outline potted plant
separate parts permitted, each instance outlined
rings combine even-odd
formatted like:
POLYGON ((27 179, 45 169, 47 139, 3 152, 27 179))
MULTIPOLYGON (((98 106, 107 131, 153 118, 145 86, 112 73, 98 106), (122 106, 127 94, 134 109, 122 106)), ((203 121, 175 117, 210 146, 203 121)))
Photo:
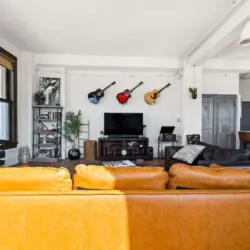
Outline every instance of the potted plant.
POLYGON ((195 99, 197 98, 197 88, 195 87, 191 88, 190 86, 189 91, 192 95, 192 98, 195 99))
POLYGON ((71 160, 76 160, 80 159, 80 152, 78 147, 77 149, 77 140, 79 136, 81 128, 81 127, 83 124, 81 121, 82 114, 80 110, 75 114, 74 112, 70 111, 66 113, 64 124, 63 128, 64 128, 64 138, 72 144, 72 148, 69 150, 68 154, 68 158, 71 160))

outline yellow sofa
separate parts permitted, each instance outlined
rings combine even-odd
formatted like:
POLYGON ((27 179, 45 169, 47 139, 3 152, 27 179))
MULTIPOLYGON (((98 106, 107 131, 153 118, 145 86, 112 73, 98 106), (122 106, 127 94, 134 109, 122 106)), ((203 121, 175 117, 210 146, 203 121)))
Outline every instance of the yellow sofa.
POLYGON ((30 191, 0 192, 0 250, 7 250, 93 250, 164 250, 168 249, 175 250, 219 250, 223 249, 232 250, 250 250, 250 233, 250 190, 198 191, 182 191, 174 190, 152 191, 128 191, 124 192, 115 190, 101 191, 77 191, 34 192, 30 191))
MULTIPOLYGON (((21 177, 15 179, 16 187, 24 190, 6 191, 13 178, 0 170, 0 176, 6 176, 1 179, 2 184, 0 194, 0 250, 164 250, 168 249, 175 250, 250 250, 250 190, 132 190, 69 190, 72 185, 68 172, 63 169, 55 169, 27 168, 18 172, 21 177), (36 190, 31 192, 32 180, 32 175, 37 175, 36 180, 42 185, 35 185, 36 190), (51 187, 53 191, 42 191, 45 184, 51 187)), ((160 182, 151 181, 151 170, 145 174, 144 170, 143 174, 134 175, 134 179, 139 175, 145 188, 145 178, 150 178, 150 185, 162 187, 162 171, 156 170, 160 182)), ((116 169, 115 175, 105 175, 112 180, 111 188, 122 183, 113 181, 113 176, 126 179, 130 184, 131 176, 123 175, 125 170, 121 176, 116 169)), ((17 177, 14 170, 5 170, 11 173, 17 177)), ((80 179, 79 185, 86 182, 86 179, 80 179)), ((89 186, 96 183, 87 182, 89 186)))

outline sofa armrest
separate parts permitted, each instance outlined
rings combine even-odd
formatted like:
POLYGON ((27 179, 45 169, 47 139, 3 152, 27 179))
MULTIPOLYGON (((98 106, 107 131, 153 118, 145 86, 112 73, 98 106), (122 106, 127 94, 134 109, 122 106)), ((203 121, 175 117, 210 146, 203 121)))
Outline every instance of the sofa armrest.
MULTIPOLYGON (((166 146, 165 149, 165 170, 168 171, 169 171, 170 168, 172 164, 172 160, 171 162, 172 157, 177 151, 183 147, 184 146, 166 146)), ((175 163, 177 163, 176 161, 175 163)))

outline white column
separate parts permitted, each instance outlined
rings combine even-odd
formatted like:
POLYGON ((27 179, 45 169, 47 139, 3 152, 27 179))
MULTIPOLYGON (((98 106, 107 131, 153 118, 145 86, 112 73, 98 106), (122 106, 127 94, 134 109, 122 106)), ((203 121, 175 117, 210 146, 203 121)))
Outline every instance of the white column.
POLYGON ((195 67, 191 65, 188 65, 184 68, 183 73, 181 91, 181 119, 182 137, 181 141, 184 146, 186 143, 186 135, 191 134, 201 134, 202 130, 202 88, 201 90, 202 84, 202 67, 195 67), (189 87, 197 87, 197 99, 192 99, 191 93, 189 91, 189 87))
POLYGON ((29 149, 32 150, 32 97, 33 99, 32 90, 32 86, 34 79, 34 67, 33 54, 29 52, 22 52, 20 57, 18 59, 18 72, 19 76, 18 87, 18 101, 17 105, 18 117, 18 142, 19 142, 18 146, 29 146, 29 149))

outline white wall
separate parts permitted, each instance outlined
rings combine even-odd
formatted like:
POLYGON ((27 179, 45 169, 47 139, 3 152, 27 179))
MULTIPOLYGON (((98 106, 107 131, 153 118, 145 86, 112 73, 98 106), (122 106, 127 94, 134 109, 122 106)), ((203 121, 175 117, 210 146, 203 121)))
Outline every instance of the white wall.
POLYGON ((173 74, 180 68, 180 60, 177 58, 148 58, 126 57, 93 56, 75 55, 34 54, 34 63, 39 71, 35 72, 37 76, 53 76, 57 75, 57 68, 61 68, 65 70, 65 103, 62 104, 65 106, 65 111, 82 109, 84 121, 90 120, 90 138, 96 140, 100 135, 100 131, 103 130, 103 116, 104 112, 143 112, 145 123, 147 127, 146 131, 147 135, 150 139, 150 144, 155 146, 155 154, 157 154, 157 138, 159 134, 160 127, 163 125, 173 125, 177 127, 175 131, 178 135, 182 132, 180 125, 177 121, 180 116, 180 82, 173 74), (168 80, 173 80, 172 86, 163 92, 161 97, 156 105, 152 106, 147 105, 143 98, 145 92, 165 85, 168 80), (133 97, 126 106, 120 105, 115 98, 116 94, 126 88, 131 88, 141 80, 145 83, 133 93, 133 97), (88 93, 97 89, 104 87, 114 80, 118 83, 105 92, 105 96, 98 105, 94 105, 89 102, 87 98, 88 93))
POLYGON ((20 55, 21 50, 17 47, 2 37, 0 33, 0 46, 17 57, 21 56, 20 55))
POLYGON ((202 93, 205 94, 227 94, 238 95, 239 93, 239 74, 237 73, 217 73, 205 72, 203 76, 203 80, 202 93))
POLYGON ((21 51, 19 59, 19 65, 18 72, 19 70, 18 93, 18 142, 19 142, 18 146, 29 146, 30 151, 32 148, 32 97, 33 99, 32 90, 32 84, 34 81, 34 71, 33 54, 29 52, 21 51))
POLYGON ((241 100, 244 102, 249 102, 250 100, 250 79, 240 79, 239 86, 239 91, 241 96, 241 100))
MULTIPOLYGON (((83 120, 90 120, 90 138, 96 140, 100 135, 100 131, 103 130, 103 114, 106 112, 142 112, 144 115, 144 124, 147 125, 146 132, 146 136, 149 137, 150 145, 155 146, 155 153, 157 153, 157 138, 159 134, 160 127, 164 125, 175 126, 177 125, 177 121, 180 116, 180 83, 174 75, 163 76, 151 74, 136 74, 132 77, 127 73, 117 71, 111 72, 104 72, 96 71, 88 72, 72 70, 68 70, 66 73, 66 111, 76 111, 81 108, 83 115, 83 120), (150 91, 155 88, 158 89, 166 84, 169 79, 173 85, 161 93, 161 99, 158 99, 156 104, 151 106, 144 101, 144 94, 148 91, 150 91), (87 97, 88 93, 97 89, 98 88, 103 88, 113 81, 117 83, 105 92, 105 97, 96 105, 90 103, 87 97), (145 83, 134 91, 131 98, 126 105, 120 105, 116 99, 116 94, 127 88, 130 89, 141 81, 145 83)), ((178 128, 177 129, 176 133, 179 133, 178 128)))
POLYGON ((186 143, 186 135, 193 134, 201 134, 202 126, 202 95, 202 68, 197 66, 194 70, 194 67, 189 65, 184 68, 181 89, 181 110, 182 132, 182 139, 181 141, 184 146, 186 143), (197 87, 197 99, 192 99, 189 89, 191 87, 197 87))

